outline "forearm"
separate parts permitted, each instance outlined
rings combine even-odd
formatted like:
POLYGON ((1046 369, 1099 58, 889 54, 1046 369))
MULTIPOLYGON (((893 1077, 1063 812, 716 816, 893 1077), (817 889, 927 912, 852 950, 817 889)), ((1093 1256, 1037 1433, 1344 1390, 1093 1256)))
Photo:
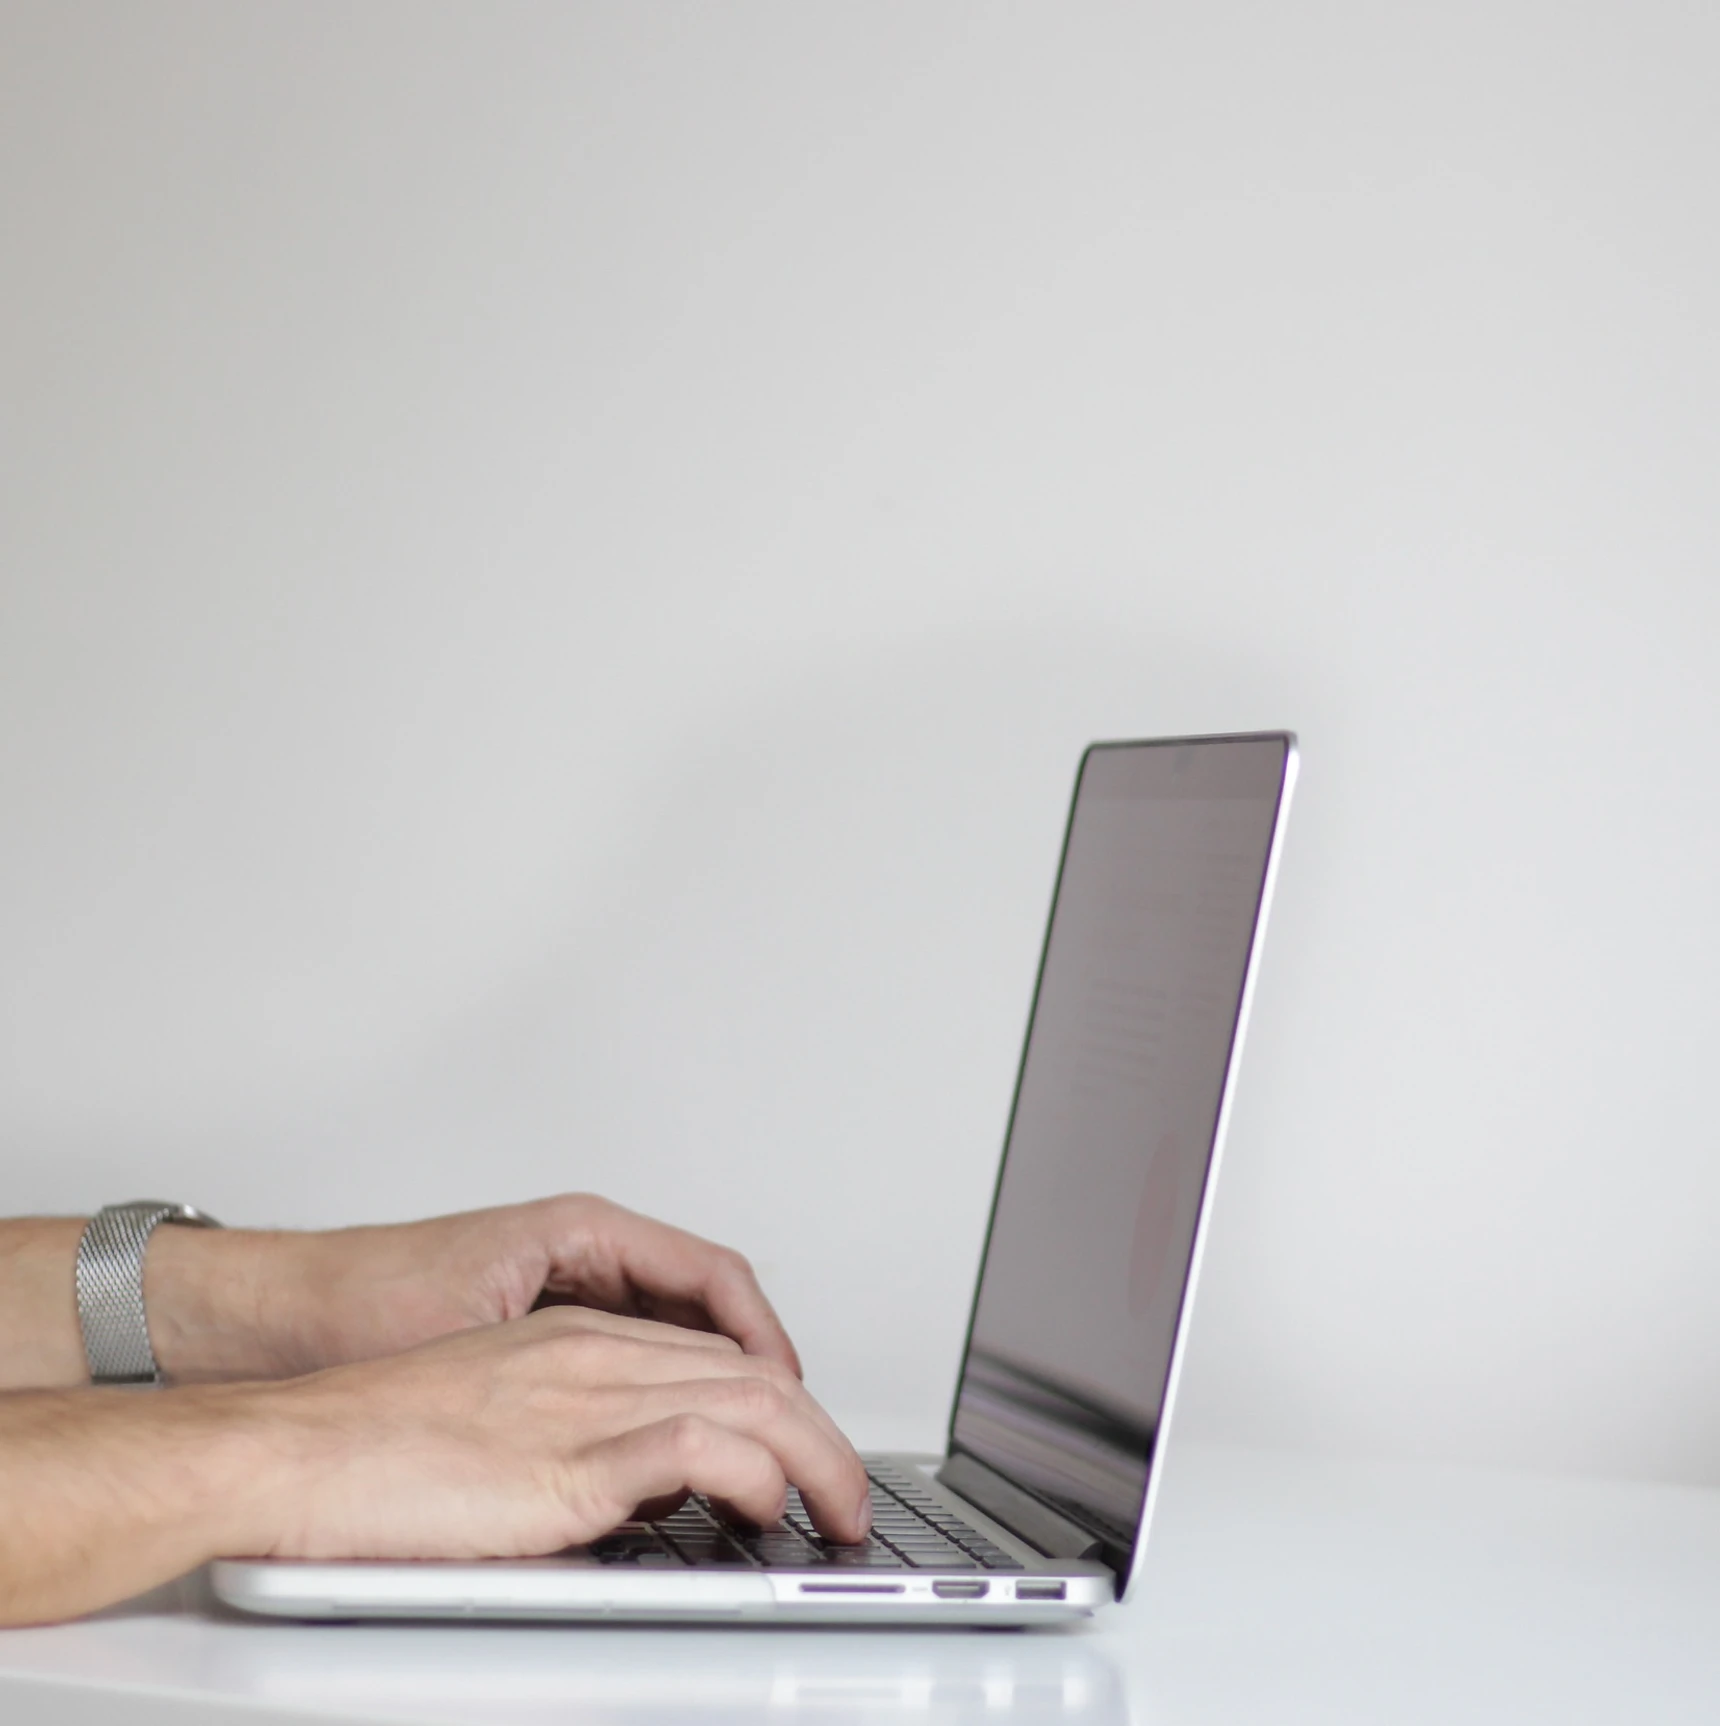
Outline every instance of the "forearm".
POLYGON ((213 1230, 164 1225, 152 1236, 144 1266, 144 1297, 152 1347, 162 1372, 175 1384, 284 1377, 308 1370, 321 1362, 304 1356, 296 1341, 304 1310, 315 1302, 318 1276, 312 1259, 317 1236, 271 1231, 228 1229, 213 1230))
POLYGON ((75 1256, 85 1220, 77 1218, 34 1218, 0 1222, 0 1390, 78 1385, 88 1378, 77 1314, 74 1274, 75 1256))
POLYGON ((0 1625, 40 1623, 81 1615, 171 1579, 219 1554, 264 1550, 272 1537, 269 1506, 279 1502, 280 1458, 256 1409, 257 1393, 250 1387, 209 1387, 156 1393, 116 1390, 16 1393, 0 1396, 0 1625))
MULTIPOLYGON (((149 1244, 144 1271, 145 1306, 152 1349, 166 1377, 179 1382, 283 1376, 319 1363, 305 1356, 296 1334, 317 1282, 311 1263, 317 1237, 260 1231, 188 1229, 169 1225, 157 1229, 149 1244)), ((0 1391, 70 1387, 87 1383, 87 1369, 77 1311, 76 1258, 85 1218, 35 1218, 0 1222, 0 1391)))

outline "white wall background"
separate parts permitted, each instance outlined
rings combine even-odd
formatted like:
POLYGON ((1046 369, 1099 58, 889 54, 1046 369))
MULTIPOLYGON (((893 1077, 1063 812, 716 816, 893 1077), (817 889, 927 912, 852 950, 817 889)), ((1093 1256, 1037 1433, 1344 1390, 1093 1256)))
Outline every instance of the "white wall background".
POLYGON ((1196 1331, 1185 1419, 1208 1435, 1720 1481, 1720 1175, 1713 1079, 1720 527, 1720 11, 1702 3, 563 5, 7 4, 0 13, 0 1090, 5 1209, 82 1208, 152 1189, 259 1223, 383 1218, 585 1185, 735 1240, 761 1262, 833 1406, 868 1436, 934 1436, 944 1413, 1076 754, 1089 737, 1288 723, 1303 731, 1306 769, 1196 1331))

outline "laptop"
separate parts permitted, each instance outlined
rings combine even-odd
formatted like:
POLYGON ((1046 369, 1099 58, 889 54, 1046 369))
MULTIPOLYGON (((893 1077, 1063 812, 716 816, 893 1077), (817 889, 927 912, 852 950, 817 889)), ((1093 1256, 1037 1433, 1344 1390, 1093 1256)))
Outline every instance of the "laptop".
POLYGON ((1082 756, 943 1457, 872 1455, 873 1532, 857 1547, 824 1541, 792 1490, 783 1520, 765 1529, 735 1526, 697 1496, 660 1521, 628 1523, 590 1545, 539 1558, 449 1562, 233 1560, 213 1566, 215 1594, 243 1611, 302 1619, 449 1619, 1025 1624, 1084 1616, 1126 1594, 1141 1565, 1209 1207, 1295 772, 1295 737, 1278 732, 1092 745, 1082 756))

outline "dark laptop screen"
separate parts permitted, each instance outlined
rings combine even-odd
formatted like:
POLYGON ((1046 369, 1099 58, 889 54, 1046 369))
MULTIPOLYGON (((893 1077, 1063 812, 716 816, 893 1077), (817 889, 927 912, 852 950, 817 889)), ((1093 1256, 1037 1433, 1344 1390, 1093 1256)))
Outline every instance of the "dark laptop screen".
POLYGON ((1177 1333, 1290 751, 1288 737, 1272 736, 1094 747, 1084 760, 1076 792, 952 1425, 952 1451, 967 1452, 1101 1537, 1108 1560, 1126 1571, 1135 1541, 1177 1333))

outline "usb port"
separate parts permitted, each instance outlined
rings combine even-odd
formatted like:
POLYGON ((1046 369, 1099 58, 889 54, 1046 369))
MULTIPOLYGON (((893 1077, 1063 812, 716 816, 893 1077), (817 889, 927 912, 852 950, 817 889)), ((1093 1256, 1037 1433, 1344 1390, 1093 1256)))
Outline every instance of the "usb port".
POLYGON ((932 1583, 934 1596, 945 1599, 976 1599, 984 1597, 988 1593, 989 1583, 984 1580, 950 1580, 938 1579, 932 1583))
POLYGON ((1041 1580, 1022 1580, 1015 1585, 1015 1599, 1020 1600, 1063 1600, 1066 1596, 1066 1585, 1063 1581, 1041 1580))

